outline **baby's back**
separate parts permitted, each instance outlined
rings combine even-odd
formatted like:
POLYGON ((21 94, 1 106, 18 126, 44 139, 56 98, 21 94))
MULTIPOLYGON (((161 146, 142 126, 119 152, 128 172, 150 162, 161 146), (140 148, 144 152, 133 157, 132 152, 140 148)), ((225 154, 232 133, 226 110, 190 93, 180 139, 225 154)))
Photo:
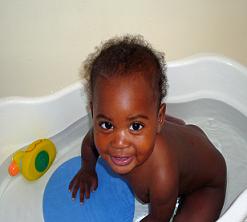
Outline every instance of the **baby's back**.
POLYGON ((162 134, 166 142, 167 146, 172 155, 176 157, 178 165, 179 177, 179 193, 182 194, 190 192, 206 184, 209 186, 217 186, 223 182, 225 175, 222 175, 222 169, 225 168, 225 164, 224 159, 220 153, 210 141, 206 135, 199 127, 192 125, 187 125, 175 124, 170 122, 166 122, 164 129, 162 130, 162 134))

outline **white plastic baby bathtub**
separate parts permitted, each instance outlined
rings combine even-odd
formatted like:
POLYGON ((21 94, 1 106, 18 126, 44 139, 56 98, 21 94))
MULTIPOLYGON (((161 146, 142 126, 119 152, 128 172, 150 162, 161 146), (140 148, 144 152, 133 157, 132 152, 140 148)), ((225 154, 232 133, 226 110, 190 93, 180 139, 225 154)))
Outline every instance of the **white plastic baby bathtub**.
MULTIPOLYGON (((80 145, 83 135, 91 125, 87 114, 86 97, 79 82, 50 96, 38 98, 6 98, 0 99, 0 215, 0 221, 25 221, 29 222, 36 221, 43 221, 42 208, 42 197, 45 186, 49 178, 59 165, 72 157, 80 154, 80 145), (8 174, 7 169, 11 155, 14 151, 27 145, 35 139, 50 137, 56 145, 58 152, 54 163, 45 175, 35 182, 28 182, 21 176, 12 179, 8 174)), ((169 93, 166 101, 168 105, 168 113, 182 118, 187 122, 199 125, 208 135, 216 146, 223 154, 226 160, 228 168, 228 184, 225 204, 219 222, 238 222, 247 221, 247 92, 247 69, 233 61, 221 57, 205 56, 197 56, 174 62, 168 64, 169 93)), ((147 212, 147 207, 136 202, 135 216, 134 221, 144 216, 147 212)))

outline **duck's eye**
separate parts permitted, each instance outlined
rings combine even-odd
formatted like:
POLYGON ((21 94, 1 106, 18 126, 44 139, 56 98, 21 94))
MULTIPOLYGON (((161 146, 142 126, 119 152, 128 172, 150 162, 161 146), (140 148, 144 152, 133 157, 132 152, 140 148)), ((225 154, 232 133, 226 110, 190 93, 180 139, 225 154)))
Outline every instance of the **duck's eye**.
POLYGON ((136 122, 134 124, 133 122, 130 126, 130 130, 133 131, 139 131, 144 127, 143 124, 136 122))
POLYGON ((104 121, 106 122, 102 122, 99 124, 101 128, 102 128, 106 130, 112 129, 113 127, 113 126, 110 122, 104 121))

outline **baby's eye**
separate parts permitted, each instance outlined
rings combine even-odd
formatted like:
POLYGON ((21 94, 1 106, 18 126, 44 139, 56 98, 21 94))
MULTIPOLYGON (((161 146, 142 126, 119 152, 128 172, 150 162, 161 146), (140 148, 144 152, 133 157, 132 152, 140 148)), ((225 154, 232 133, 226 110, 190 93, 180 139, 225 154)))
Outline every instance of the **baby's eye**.
POLYGON ((143 124, 136 122, 134 124, 133 122, 130 126, 130 130, 133 131, 138 131, 142 129, 144 127, 143 124))
POLYGON ((112 129, 113 127, 113 126, 110 122, 104 121, 106 122, 101 122, 99 125, 100 127, 106 130, 112 129))

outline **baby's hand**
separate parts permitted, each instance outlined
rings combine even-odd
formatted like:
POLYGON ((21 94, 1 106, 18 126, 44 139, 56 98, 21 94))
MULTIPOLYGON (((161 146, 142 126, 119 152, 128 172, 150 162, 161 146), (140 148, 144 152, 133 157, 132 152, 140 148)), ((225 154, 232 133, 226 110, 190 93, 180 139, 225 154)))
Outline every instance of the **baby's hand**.
POLYGON ((84 195, 87 199, 90 198, 90 192, 92 192, 96 190, 98 185, 98 179, 95 170, 88 170, 81 168, 77 173, 72 180, 69 185, 69 191, 72 192, 72 199, 74 200, 76 196, 78 190, 80 187, 80 203, 83 203, 84 199, 84 195))

